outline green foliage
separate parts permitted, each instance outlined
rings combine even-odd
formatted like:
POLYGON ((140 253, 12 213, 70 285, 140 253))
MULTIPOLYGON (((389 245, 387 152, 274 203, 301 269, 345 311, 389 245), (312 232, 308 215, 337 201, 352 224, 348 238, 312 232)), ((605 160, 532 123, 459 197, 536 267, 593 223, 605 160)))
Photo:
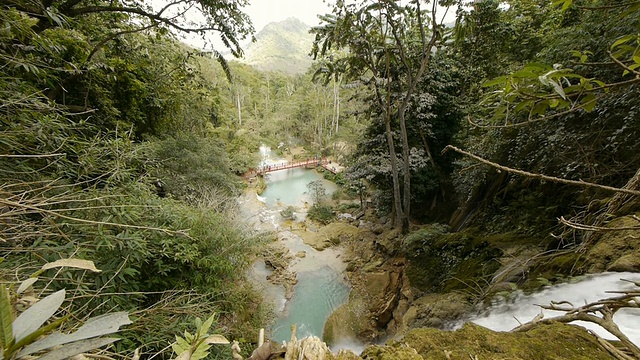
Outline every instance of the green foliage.
POLYGON ((486 278, 498 269, 500 265, 495 259, 501 255, 501 251, 493 247, 487 242, 468 233, 448 233, 448 227, 444 225, 434 224, 410 234, 403 241, 403 252, 411 262, 406 272, 412 284, 423 291, 444 293, 454 290, 467 290, 480 287, 487 282, 486 278))
POLYGON ((176 341, 172 345, 173 351, 178 355, 177 359, 182 360, 199 360, 207 357, 209 354, 208 349, 214 344, 229 344, 229 342, 224 336, 218 335, 210 335, 209 331, 214 322, 216 315, 213 314, 203 323, 200 318, 195 318, 196 334, 190 334, 186 329, 184 333, 184 338, 176 335, 176 341))
POLYGON ((306 185, 314 205, 320 205, 325 200, 326 196, 326 189, 323 184, 321 180, 316 180, 311 182, 306 185))
POLYGON ((310 219, 318 222, 325 225, 331 223, 335 218, 335 213, 332 206, 324 204, 314 204, 309 208, 307 216, 310 219))
POLYGON ((441 239, 442 235, 446 234, 450 232, 450 228, 444 224, 435 223, 413 232, 404 237, 402 241, 402 250, 408 253, 414 253, 425 247, 436 243, 441 239))
MULTIPOLYGON (((64 309, 80 320, 100 308, 122 310, 136 314, 136 324, 122 333, 123 339, 114 345, 118 352, 130 352, 142 345, 142 353, 154 354, 163 349, 173 333, 181 332, 188 318, 219 311, 221 325, 236 336, 263 323, 258 294, 245 282, 242 276, 259 241, 246 231, 233 205, 239 188, 226 153, 227 138, 217 138, 210 132, 220 105, 220 93, 215 88, 217 75, 209 69, 213 63, 167 36, 161 29, 137 32, 134 27, 143 24, 124 15, 111 13, 75 14, 73 19, 51 12, 51 24, 36 15, 46 9, 57 9, 58 3, 48 6, 17 1, 0 9, 0 17, 7 26, 0 33, 0 62, 3 68, 0 125, 0 206, 14 210, 2 212, 0 232, 0 255, 5 259, 0 274, 3 283, 26 277, 44 263, 77 256, 93 258, 102 272, 94 273, 55 268, 40 269, 51 291, 64 289, 75 300, 64 309), (166 198, 159 197, 158 177, 163 183, 166 198), (36 6, 26 13, 20 8, 36 6)), ((229 23, 246 21, 233 0, 221 9, 218 3, 203 3, 204 8, 217 9, 231 16, 216 20, 229 23)), ((3 328, 7 330, 7 310, 0 312, 3 328)), ((4 356, 10 356, 5 347, 12 339, 5 338, 4 356)))
POLYGON ((231 165, 226 153, 224 143, 215 139, 205 138, 192 134, 181 134, 158 141, 150 142, 148 146, 147 156, 153 165, 151 176, 157 178, 168 194, 195 204, 207 197, 213 190, 222 197, 238 194, 239 186, 238 181, 230 170, 231 165))
POLYGON ((286 208, 280 211, 280 214, 283 219, 288 220, 295 220, 296 218, 296 214, 295 212, 296 210, 294 206, 287 206, 286 208))
MULTIPOLYGON (((131 323, 126 312, 117 312, 90 318, 72 334, 65 334, 52 331, 65 326, 73 325, 70 314, 54 319, 53 315, 61 311, 61 306, 65 300, 66 293, 64 289, 53 293, 41 299, 34 298, 32 288, 38 279, 35 275, 22 282, 14 294, 5 288, 4 284, 0 285, 0 335, 2 360, 27 358, 37 353, 49 359, 60 360, 99 348, 117 341, 117 338, 106 338, 101 336, 118 332, 120 327, 131 323), (18 312, 19 305, 12 306, 19 303, 31 304, 14 319, 13 313, 18 312)), ((46 264, 36 274, 50 268, 56 268, 65 267, 98 271, 91 261, 72 259, 63 259, 53 263, 46 264)))

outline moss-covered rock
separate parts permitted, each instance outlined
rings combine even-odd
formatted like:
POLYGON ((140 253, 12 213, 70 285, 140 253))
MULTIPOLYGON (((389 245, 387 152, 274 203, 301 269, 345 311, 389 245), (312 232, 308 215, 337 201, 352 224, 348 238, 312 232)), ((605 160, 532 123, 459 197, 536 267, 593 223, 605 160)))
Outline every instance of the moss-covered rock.
POLYGON ((494 273, 500 266, 496 259, 500 257, 502 253, 498 248, 492 247, 486 240, 464 233, 439 233, 435 235, 422 231, 410 235, 410 240, 405 239, 406 246, 404 252, 409 261, 407 273, 413 287, 426 292, 434 292, 441 293, 456 290, 466 290, 477 284, 485 282, 485 278, 494 273), (421 240, 419 236, 424 236, 421 240))
POLYGON ((430 327, 441 328, 456 321, 461 319, 465 314, 471 310, 471 304, 466 295, 459 292, 454 292, 445 294, 428 294, 419 298, 413 302, 403 318, 404 325, 408 328, 430 327))
POLYGON ((400 342, 394 341, 388 343, 383 352, 377 347, 366 349, 361 356, 365 359, 420 359, 411 355, 413 348, 423 359, 525 359, 529 360, 544 359, 614 359, 611 355, 603 350, 599 345, 595 337, 587 332, 584 328, 559 323, 550 325, 541 325, 528 332, 522 333, 510 333, 496 332, 474 324, 467 324, 460 329, 452 332, 433 329, 417 329, 410 331, 400 342), (395 349, 397 356, 393 357, 395 349))
POLYGON ((373 360, 423 360, 424 358, 413 348, 399 342, 395 342, 386 346, 369 346, 361 355, 362 359, 373 360))
MULTIPOLYGON (((598 235, 596 239, 597 243, 586 253, 585 265, 587 272, 592 273, 601 272, 606 270, 615 271, 640 271, 640 263, 637 256, 640 252, 640 244, 637 240, 640 236, 640 230, 625 230, 623 231, 616 231, 604 232, 598 235)), ((614 219, 606 226, 612 228, 621 227, 637 227, 640 223, 631 216, 625 216, 614 219)))
POLYGON ((306 231, 302 232, 296 231, 296 234, 300 236, 307 245, 311 246, 320 251, 325 249, 331 246, 336 245, 353 238, 358 234, 359 230, 357 227, 346 223, 339 222, 337 223, 332 223, 319 229, 317 232, 306 231))

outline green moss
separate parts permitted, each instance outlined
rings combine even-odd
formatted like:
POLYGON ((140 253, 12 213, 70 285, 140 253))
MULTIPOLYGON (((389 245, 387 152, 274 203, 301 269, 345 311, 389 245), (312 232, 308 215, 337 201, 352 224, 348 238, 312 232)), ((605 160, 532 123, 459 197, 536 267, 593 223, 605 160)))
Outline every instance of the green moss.
POLYGON ((409 260, 409 266, 407 272, 412 285, 423 291, 434 292, 445 292, 458 289, 463 290, 481 283, 485 282, 484 278, 490 275, 498 269, 499 264, 495 259, 502 255, 500 250, 492 246, 482 238, 471 236, 465 232, 449 234, 436 234, 422 230, 421 232, 412 234, 405 239, 405 255, 409 260), (424 236, 421 240, 419 236, 424 236))
POLYGON ((425 359, 447 359, 445 351, 449 353, 450 359, 467 359, 476 357, 480 359, 526 359, 530 360, 543 359, 611 359, 612 357, 600 348, 595 338, 580 327, 562 324, 542 325, 526 333, 507 333, 495 332, 474 324, 466 324, 463 328, 454 332, 441 331, 434 329, 418 329, 410 331, 401 342, 412 348, 425 359))
POLYGON ((361 355, 362 359, 373 360, 423 360, 424 358, 417 353, 415 349, 409 347, 396 342, 389 346, 369 346, 361 355))
MULTIPOLYGON (((585 263, 586 270, 589 272, 598 272, 607 270, 617 261, 624 256, 635 253, 640 251, 640 245, 637 240, 640 236, 640 230, 626 230, 622 231, 617 231, 603 232, 594 239, 598 242, 587 252, 585 263)), ((620 227, 631 227, 638 226, 638 221, 630 216, 625 216, 614 219, 606 225, 611 228, 620 227)), ((639 212, 636 216, 640 216, 639 212)))

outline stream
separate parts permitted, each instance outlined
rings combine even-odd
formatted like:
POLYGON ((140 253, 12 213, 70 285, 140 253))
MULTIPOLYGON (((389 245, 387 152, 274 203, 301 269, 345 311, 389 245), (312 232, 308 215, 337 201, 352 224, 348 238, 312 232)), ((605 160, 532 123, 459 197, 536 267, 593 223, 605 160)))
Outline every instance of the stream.
MULTIPOLYGON (((276 231, 279 240, 293 254, 304 252, 305 257, 295 257, 289 268, 297 273, 298 284, 294 288, 293 297, 287 301, 284 288, 267 282, 266 277, 271 273, 262 260, 255 262, 250 275, 273 305, 276 317, 268 330, 268 337, 278 342, 287 341, 291 338, 291 325, 297 325, 297 337, 316 336, 321 338, 326 320, 337 307, 347 301, 350 289, 344 278, 345 264, 341 261, 340 251, 332 248, 319 251, 305 244, 302 239, 287 227, 282 227, 282 219, 279 212, 290 205, 296 208, 296 222, 304 221, 308 207, 313 203, 305 185, 316 180, 322 180, 328 195, 337 189, 336 185, 324 179, 315 170, 289 169, 269 173, 265 177, 266 189, 260 196, 248 191, 242 207, 257 229, 265 231, 276 231)), ((587 303, 614 296, 606 291, 633 289, 633 284, 620 280, 620 278, 640 282, 640 273, 604 273, 576 278, 571 282, 548 287, 539 292, 531 294, 516 292, 501 300, 496 301, 480 313, 470 316, 467 320, 496 331, 508 331, 531 320, 542 312, 536 304, 547 305, 552 301, 568 301, 577 307, 587 303)), ((622 331, 635 343, 640 345, 640 312, 636 309, 622 309, 616 313, 614 319, 622 331)), ((273 156, 269 148, 263 147, 261 151, 263 158, 261 165, 279 164, 284 161, 273 156)), ((595 332, 606 339, 613 339, 613 336, 595 324, 583 322, 573 322, 595 332)), ((548 318, 564 314, 558 311, 542 310, 544 317, 548 318)), ((463 323, 451 324, 452 329, 461 327, 463 323)))
MULTIPOLYGON (((257 261, 252 270, 251 276, 262 289, 274 306, 276 318, 268 333, 268 337, 278 342, 289 341, 291 334, 291 325, 295 324, 297 328, 297 337, 316 336, 321 338, 326 320, 335 309, 347 300, 350 289, 344 279, 343 272, 346 267, 340 257, 340 251, 332 248, 319 251, 305 244, 300 236, 281 226, 282 220, 279 212, 290 205, 296 207, 296 221, 304 221, 308 206, 312 205, 312 200, 308 193, 307 184, 316 180, 321 180, 329 196, 337 189, 336 185, 326 180, 314 170, 302 169, 298 168, 271 172, 264 177, 267 186, 265 191, 258 197, 255 193, 246 195, 256 199, 246 199, 243 206, 248 216, 258 218, 254 222, 259 230, 276 231, 279 240, 293 254, 305 252, 304 258, 296 257, 289 269, 297 273, 298 284, 294 288, 294 295, 288 302, 285 298, 284 287, 270 284, 265 279, 272 272, 265 266, 264 261, 257 261)), ((261 147, 262 165, 271 165, 285 162, 273 155, 269 148, 261 147)))

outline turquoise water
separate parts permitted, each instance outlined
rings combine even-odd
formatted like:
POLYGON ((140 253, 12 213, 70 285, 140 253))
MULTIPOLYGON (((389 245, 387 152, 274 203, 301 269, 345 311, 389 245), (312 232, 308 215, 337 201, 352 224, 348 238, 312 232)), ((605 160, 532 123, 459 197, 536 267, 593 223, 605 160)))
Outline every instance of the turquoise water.
MULTIPOLYGON (((277 290, 264 290, 274 302, 276 318, 270 328, 269 338, 278 342, 289 341, 291 337, 291 325, 295 324, 297 328, 297 337, 316 336, 322 338, 325 323, 330 314, 348 299, 350 289, 344 280, 342 274, 345 266, 340 257, 340 251, 331 248, 321 251, 317 251, 304 243, 300 237, 290 231, 280 228, 279 224, 282 220, 278 212, 288 206, 294 206, 298 214, 304 214, 312 203, 307 187, 308 183, 318 180, 322 181, 328 197, 337 189, 337 185, 324 179, 317 171, 298 168, 268 173, 265 177, 266 189, 259 198, 267 205, 260 215, 263 224, 272 224, 278 233, 278 237, 292 254, 303 252, 307 255, 303 258, 296 258, 289 269, 297 273, 298 284, 294 287, 294 296, 286 302, 281 286, 276 286, 277 290)), ((262 148, 263 163, 272 164, 282 160, 270 158, 271 152, 266 148, 262 148)), ((264 263, 260 262, 254 266, 254 274, 263 279, 266 277, 264 263)), ((275 287, 265 281, 265 287, 275 287)))
POLYGON ((267 189, 260 195, 266 199, 267 207, 273 207, 279 205, 288 205, 302 207, 307 203, 311 205, 312 201, 308 193, 307 184, 317 180, 322 181, 324 186, 327 191, 327 196, 329 196, 338 188, 335 184, 326 180, 316 171, 297 168, 277 171, 269 173, 264 177, 267 184, 267 189))
POLYGON ((330 314, 334 310, 348 299, 349 289, 335 271, 327 266, 323 266, 314 271, 298 272, 297 276, 299 281, 295 288, 294 296, 285 306, 285 310, 279 317, 272 327, 272 339, 279 342, 291 340, 291 325, 296 323, 298 339, 308 336, 316 336, 321 338, 326 320, 330 314))

